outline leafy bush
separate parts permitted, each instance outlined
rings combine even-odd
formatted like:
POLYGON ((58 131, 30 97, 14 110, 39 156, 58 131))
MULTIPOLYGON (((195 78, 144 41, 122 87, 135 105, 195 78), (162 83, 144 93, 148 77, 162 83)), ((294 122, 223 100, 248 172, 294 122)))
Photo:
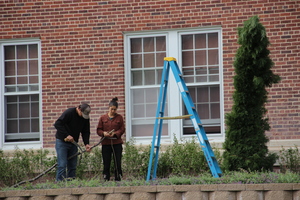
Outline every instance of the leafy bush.
POLYGON ((94 177, 101 176, 102 174, 102 161, 101 148, 93 148, 92 152, 80 154, 78 157, 78 163, 76 171, 76 176, 81 179, 94 177))
MULTIPOLYGON (((297 146, 295 149, 281 150, 279 162, 283 173, 280 174, 268 172, 264 173, 255 171, 253 172, 242 171, 236 172, 225 172, 221 178, 214 178, 211 174, 201 148, 194 138, 189 141, 178 141, 175 137, 173 145, 168 146, 165 151, 161 151, 158 164, 157 176, 157 180, 152 180, 148 183, 145 183, 149 160, 151 147, 149 146, 136 146, 134 140, 127 141, 124 145, 124 149, 122 161, 122 168, 124 177, 122 183, 110 182, 104 182, 101 175, 103 168, 102 164, 101 147, 95 148, 89 153, 85 153, 78 157, 77 179, 66 183, 55 183, 55 169, 33 183, 24 184, 26 188, 48 187, 52 184, 51 188, 68 186, 71 184, 82 186, 93 187, 101 185, 104 186, 120 185, 129 186, 129 185, 158 184, 166 185, 171 184, 209 184, 232 183, 272 183, 281 182, 286 183, 295 182, 299 182, 300 155, 297 146), (39 186, 32 186, 35 184, 39 184, 39 186)), ((5 154, 0 149, 0 187, 4 187, 11 186, 25 180, 29 180, 48 169, 56 163, 56 156, 50 154, 48 150, 41 149, 37 151, 16 149, 12 155, 5 154)), ((217 149, 213 149, 219 164, 222 164, 222 157, 217 149)))
POLYGON ((176 175, 196 175, 205 172, 209 170, 204 154, 199 144, 195 142, 194 136, 191 141, 183 141, 179 142, 175 136, 173 145, 167 147, 166 151, 162 153, 159 159, 158 166, 158 177, 167 177, 171 174, 176 175))
POLYGON ((25 179, 29 179, 30 178, 37 173, 41 173, 47 169, 55 163, 55 157, 48 157, 49 151, 47 150, 39 150, 35 151, 31 150, 22 150, 16 149, 12 155, 8 154, 4 154, 4 152, 0 149, 0 178, 1 182, 0 187, 7 185, 12 185, 16 183, 25 179))
POLYGON ((284 173, 287 171, 291 171, 296 173, 300 173, 300 153, 298 148, 296 144, 295 147, 296 148, 290 148, 286 150, 287 149, 282 148, 279 153, 279 162, 281 171, 284 173))
POLYGON ((131 140, 125 143, 124 154, 123 153, 122 163, 122 167, 124 174, 127 178, 138 177, 140 177, 145 178, 147 173, 148 164, 150 157, 150 153, 151 147, 149 146, 143 147, 145 146, 135 146, 135 142, 132 138, 131 140))

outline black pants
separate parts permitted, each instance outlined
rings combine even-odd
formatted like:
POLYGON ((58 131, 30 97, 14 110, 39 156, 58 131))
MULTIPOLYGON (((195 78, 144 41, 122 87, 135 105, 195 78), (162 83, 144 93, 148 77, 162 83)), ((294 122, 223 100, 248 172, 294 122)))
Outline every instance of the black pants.
POLYGON ((116 181, 120 181, 122 176, 121 161, 122 155, 122 151, 123 149, 122 144, 116 144, 114 145, 102 145, 102 155, 104 167, 103 171, 104 179, 106 180, 110 180, 110 171, 111 159, 113 158, 115 169, 115 179, 116 181))

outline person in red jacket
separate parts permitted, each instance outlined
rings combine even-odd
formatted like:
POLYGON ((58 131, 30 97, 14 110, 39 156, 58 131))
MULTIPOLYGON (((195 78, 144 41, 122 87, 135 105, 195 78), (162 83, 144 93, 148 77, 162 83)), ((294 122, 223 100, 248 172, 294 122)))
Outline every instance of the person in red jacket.
POLYGON ((101 137, 106 137, 102 142, 102 156, 104 168, 103 171, 103 176, 106 181, 110 181, 110 166, 112 157, 113 155, 115 167, 115 181, 120 181, 122 176, 122 172, 121 163, 123 147, 122 148, 123 141, 121 137, 125 131, 125 127, 123 117, 117 113, 118 105, 118 98, 116 97, 110 100, 108 113, 105 114, 100 117, 99 122, 97 128, 97 134, 101 137))

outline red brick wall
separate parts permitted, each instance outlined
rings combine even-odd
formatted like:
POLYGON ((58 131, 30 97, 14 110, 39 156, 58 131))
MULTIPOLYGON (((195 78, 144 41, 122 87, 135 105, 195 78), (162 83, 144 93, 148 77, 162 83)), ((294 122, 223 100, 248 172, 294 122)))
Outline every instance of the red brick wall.
POLYGON ((95 131, 99 116, 107 111, 109 100, 116 95, 120 101, 119 113, 125 114, 123 38, 122 31, 135 31, 199 27, 222 26, 223 36, 224 97, 225 113, 231 111, 233 86, 232 81, 234 70, 232 65, 237 47, 237 27, 242 26, 243 22, 253 15, 258 15, 261 21, 266 28, 270 43, 271 56, 275 64, 274 72, 282 77, 282 81, 270 88, 269 102, 267 106, 271 127, 271 131, 266 134, 272 139, 300 139, 299 122, 300 77, 300 0, 264 0, 250 1, 225 0, 221 1, 189 0, 172 0, 166 1, 156 0, 150 1, 134 0, 106 1, 84 0, 1 0, 0 5, 0 39, 27 38, 37 37, 41 39, 42 48, 43 116, 44 147, 53 147, 55 130, 53 124, 59 115, 68 107, 76 106, 82 101, 89 102, 93 109, 91 117, 92 142, 98 141, 95 131))

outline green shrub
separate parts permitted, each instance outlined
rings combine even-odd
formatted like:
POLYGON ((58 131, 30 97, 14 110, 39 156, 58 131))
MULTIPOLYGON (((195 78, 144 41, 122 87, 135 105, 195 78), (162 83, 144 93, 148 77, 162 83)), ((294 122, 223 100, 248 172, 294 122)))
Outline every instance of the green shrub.
POLYGON ((298 148, 295 144, 295 148, 294 149, 292 148, 287 149, 287 150, 282 147, 282 148, 279 153, 279 163, 281 171, 284 173, 288 171, 294 172, 296 173, 300 173, 300 153, 298 148))
POLYGON ((13 185, 14 184, 27 179, 31 179, 35 175, 44 171, 55 163, 55 157, 47 157, 50 151, 46 150, 40 150, 36 151, 30 150, 22 150, 16 149, 12 155, 8 154, 6 156, 2 150, 0 152, 1 159, 0 157, 0 176, 1 182, 0 187, 3 186, 13 185))
POLYGON ((159 159, 158 166, 158 170, 157 175, 160 177, 167 177, 171 174, 176 175, 196 175, 205 172, 209 170, 204 154, 199 144, 195 142, 194 136, 191 141, 183 141, 179 142, 175 136, 173 145, 168 146, 165 152, 161 153, 162 154, 159 159))
POLYGON ((265 27, 259 21, 259 17, 255 16, 244 22, 244 27, 238 28, 238 43, 240 46, 236 52, 234 64, 235 74, 233 81, 235 89, 233 96, 233 104, 231 112, 225 115, 226 131, 226 138, 223 144, 224 152, 224 160, 223 165, 226 170, 235 171, 239 169, 243 169, 253 171, 257 171, 272 170, 277 158, 277 154, 270 154, 268 151, 267 142, 269 141, 264 132, 270 130, 270 125, 266 116, 267 110, 265 106, 267 102, 268 94, 267 88, 280 81, 280 77, 272 72, 272 68, 274 64, 269 56, 270 52, 268 49, 269 44, 269 40, 267 36, 265 27))
POLYGON ((131 140, 125 143, 124 153, 122 158, 122 162, 123 176, 125 176, 128 178, 136 177, 140 177, 145 178, 147 173, 148 164, 150 156, 150 152, 151 148, 150 146, 137 146, 134 144, 135 142, 132 138, 131 140))
POLYGON ((76 176, 81 179, 101 176, 102 178, 102 169, 103 171, 101 149, 100 147, 96 147, 98 148, 93 148, 93 150, 91 152, 87 153, 83 153, 78 156, 78 163, 76 171, 76 176))

